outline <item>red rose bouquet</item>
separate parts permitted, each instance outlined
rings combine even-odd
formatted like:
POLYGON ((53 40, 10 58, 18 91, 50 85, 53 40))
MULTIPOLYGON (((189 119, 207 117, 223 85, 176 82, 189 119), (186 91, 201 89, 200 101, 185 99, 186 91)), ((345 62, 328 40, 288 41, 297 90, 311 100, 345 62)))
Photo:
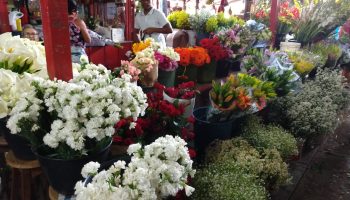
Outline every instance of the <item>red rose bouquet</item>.
POLYGON ((170 97, 172 98, 179 99, 191 99, 195 97, 195 96, 198 92, 198 90, 196 90, 195 83, 192 81, 188 81, 190 82, 185 82, 180 84, 176 87, 173 87, 165 88, 164 92, 170 97))
MULTIPOLYGON (((182 115, 185 111, 185 106, 176 102, 171 103, 163 98, 163 94, 165 87, 157 83, 153 86, 156 88, 156 91, 147 93, 149 106, 146 110, 145 116, 138 118, 135 122, 132 118, 121 120, 115 125, 115 131, 114 142, 121 144, 129 145, 138 142, 145 144, 149 144, 158 138, 165 135, 177 135, 191 144, 191 142, 194 138, 194 134, 191 129, 188 128, 190 123, 194 123, 194 119, 192 117, 186 118, 182 115)), ((191 155, 194 155, 193 150, 191 155)))
POLYGON ((207 49, 210 56, 210 57, 216 61, 230 57, 229 56, 229 49, 226 48, 222 46, 218 38, 216 37, 212 38, 206 38, 201 40, 200 43, 203 48, 207 49))

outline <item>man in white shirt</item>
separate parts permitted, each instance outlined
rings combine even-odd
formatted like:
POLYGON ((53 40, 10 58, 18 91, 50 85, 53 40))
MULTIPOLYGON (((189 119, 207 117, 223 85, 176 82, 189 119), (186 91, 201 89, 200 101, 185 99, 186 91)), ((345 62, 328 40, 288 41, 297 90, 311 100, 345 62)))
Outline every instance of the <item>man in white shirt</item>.
POLYGON ((134 29, 135 27, 134 34, 134 41, 139 43, 140 39, 136 34, 140 33, 141 40, 143 40, 149 37, 151 37, 157 42, 159 42, 161 47, 166 47, 165 38, 163 34, 167 34, 172 33, 172 28, 169 22, 165 16, 162 12, 156 9, 151 6, 150 0, 141 0, 141 4, 143 9, 143 12, 141 12, 136 15, 134 29))

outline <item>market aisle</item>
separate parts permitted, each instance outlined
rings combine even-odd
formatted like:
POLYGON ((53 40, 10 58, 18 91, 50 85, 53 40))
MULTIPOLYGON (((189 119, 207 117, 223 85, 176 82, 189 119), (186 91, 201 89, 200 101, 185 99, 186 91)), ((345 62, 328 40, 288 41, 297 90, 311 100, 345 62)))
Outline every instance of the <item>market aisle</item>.
MULTIPOLYGON (((289 199, 292 200, 346 200, 350 199, 350 117, 348 116, 344 122, 337 128, 334 135, 330 136, 323 149, 318 152, 313 159, 309 169, 302 178, 289 199)), ((285 199, 277 199, 281 200, 285 199)))

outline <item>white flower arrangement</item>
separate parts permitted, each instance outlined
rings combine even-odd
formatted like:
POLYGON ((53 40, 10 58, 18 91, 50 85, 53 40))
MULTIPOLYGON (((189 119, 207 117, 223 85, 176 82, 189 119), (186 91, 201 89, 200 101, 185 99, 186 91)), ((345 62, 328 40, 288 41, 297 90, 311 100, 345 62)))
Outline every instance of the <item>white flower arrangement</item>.
POLYGON ((31 80, 31 75, 26 73, 22 75, 20 75, 16 73, 9 70, 3 69, 0 68, 0 119, 8 116, 12 109, 20 98, 20 96, 25 94, 34 89, 30 86, 31 80))
POLYGON ((35 74, 44 78, 48 77, 46 64, 45 49, 43 45, 39 42, 29 40, 25 38, 21 38, 18 36, 12 36, 11 33, 5 33, 0 35, 0 68, 4 68, 21 74, 24 72, 35 74))
POLYGON ((114 124, 123 118, 132 117, 135 121, 139 115, 143 115, 147 106, 147 98, 140 87, 130 82, 131 76, 126 74, 119 78, 112 79, 111 72, 101 65, 85 64, 75 69, 79 72, 70 82, 66 82, 59 80, 52 81, 50 80, 38 79, 32 82, 35 88, 33 92, 20 99, 17 104, 12 110, 10 119, 8 120, 7 127, 11 130, 12 134, 20 134, 30 139, 33 145, 34 140, 40 144, 44 141, 44 144, 53 149, 62 148, 67 148, 75 153, 75 156, 80 156, 89 152, 86 146, 87 140, 92 140, 98 142, 106 138, 110 138, 114 133, 114 124))
POLYGON ((186 146, 186 142, 179 137, 168 136, 159 138, 153 143, 142 148, 140 144, 129 145, 128 153, 132 156, 131 161, 128 165, 123 161, 116 161, 109 169, 98 172, 97 163, 89 163, 83 168, 82 175, 87 178, 86 174, 93 176, 92 181, 86 184, 82 181, 78 182, 75 187, 76 200, 98 200, 102 199, 109 200, 115 199, 126 200, 154 200, 163 198, 169 196, 175 196, 178 191, 185 189, 186 195, 190 196, 195 189, 186 184, 188 176, 194 177, 195 172, 192 168, 193 161, 191 160, 186 146))
POLYGON ((139 52, 137 52, 135 57, 131 62, 131 63, 142 71, 145 71, 150 72, 153 67, 154 64, 156 64, 156 61, 154 55, 154 50, 150 47, 147 48, 139 52))
POLYGON ((180 56, 177 52, 176 53, 172 47, 166 47, 166 48, 158 50, 159 53, 166 56, 172 60, 178 62, 176 61, 180 61, 180 56))

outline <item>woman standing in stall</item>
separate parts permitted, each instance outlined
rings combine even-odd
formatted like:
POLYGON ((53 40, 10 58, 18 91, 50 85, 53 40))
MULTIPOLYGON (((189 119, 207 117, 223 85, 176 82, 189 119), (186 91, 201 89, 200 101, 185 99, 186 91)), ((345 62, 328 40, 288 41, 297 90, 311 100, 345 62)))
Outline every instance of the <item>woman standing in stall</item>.
POLYGON ((81 55, 86 55, 85 48, 85 44, 91 42, 91 38, 88 32, 85 22, 78 17, 77 5, 75 1, 73 0, 68 0, 68 9, 69 29, 71 46, 72 62, 75 63, 80 63, 80 59, 81 55))

